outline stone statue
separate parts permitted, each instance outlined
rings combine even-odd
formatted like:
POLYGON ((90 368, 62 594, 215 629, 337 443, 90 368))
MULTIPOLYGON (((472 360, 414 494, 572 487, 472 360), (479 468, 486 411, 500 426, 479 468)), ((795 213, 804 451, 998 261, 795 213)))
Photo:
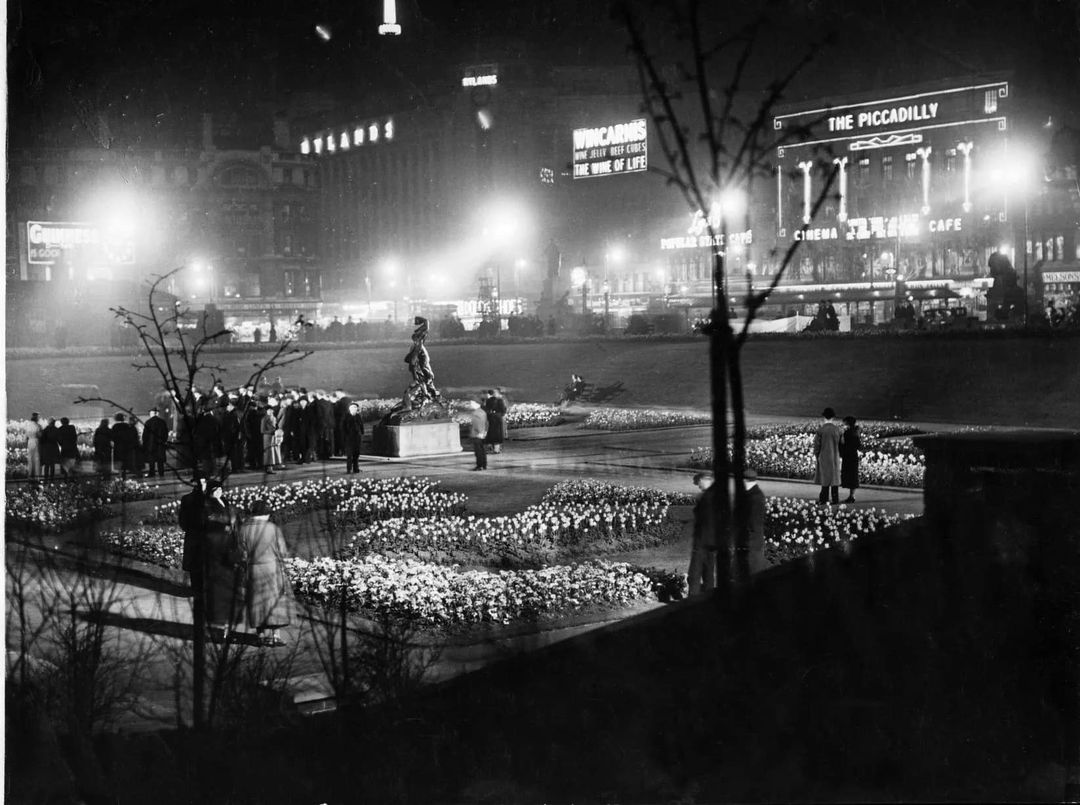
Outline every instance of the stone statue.
POLYGON ((412 376, 412 382, 406 390, 402 399, 387 416, 388 420, 398 423, 417 420, 436 419, 445 419, 448 415, 447 406, 434 383, 434 377, 425 343, 429 327, 427 319, 417 315, 414 319, 415 328, 412 337, 412 346, 405 358, 412 376))

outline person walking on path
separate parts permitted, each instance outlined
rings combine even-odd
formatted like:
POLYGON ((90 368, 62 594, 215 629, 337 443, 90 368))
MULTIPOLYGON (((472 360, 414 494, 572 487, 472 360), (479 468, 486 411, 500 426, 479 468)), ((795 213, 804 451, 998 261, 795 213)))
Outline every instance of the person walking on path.
POLYGON ((110 475, 112 471, 112 451, 113 447, 110 423, 107 418, 103 418, 93 435, 93 444, 95 467, 96 471, 99 475, 106 476, 110 475))
POLYGON ((824 421, 815 435, 813 448, 816 460, 814 483, 820 486, 819 503, 839 505, 840 467, 839 445, 840 441, 840 429, 834 420, 836 412, 830 407, 826 407, 822 414, 824 421))
POLYGON ((34 480, 41 475, 42 467, 40 444, 43 428, 40 422, 40 416, 39 412, 33 412, 25 428, 27 443, 28 475, 30 480, 34 480))
POLYGON ((487 390, 487 397, 484 402, 483 407, 488 419, 488 431, 485 440, 486 444, 491 445, 492 452, 496 454, 500 453, 502 444, 506 437, 505 416, 507 412, 507 406, 500 392, 495 389, 487 390))
POLYGON ((169 431, 168 423, 160 416, 159 408, 150 408, 148 417, 144 423, 142 437, 142 445, 148 468, 147 473, 148 477, 165 477, 165 462, 169 431))
POLYGON ((76 428, 67 417, 62 417, 59 432, 61 475, 66 478, 74 478, 79 457, 78 444, 78 433, 76 428))
POLYGON ((861 436, 855 416, 847 416, 842 420, 846 426, 842 433, 839 448, 841 460, 841 486, 849 490, 849 494, 844 503, 855 503, 855 491, 859 486, 859 457, 861 449, 861 436))
POLYGON ((693 478, 693 483, 702 492, 693 508, 691 556, 688 574, 688 593, 694 595, 716 589, 717 551, 717 537, 713 513, 714 477, 706 473, 698 473, 693 478))
POLYGON ((244 576, 243 559, 237 540, 237 516, 232 506, 225 501, 220 483, 212 480, 207 483, 203 511, 204 533, 205 586, 207 621, 212 628, 220 629, 222 638, 226 638, 241 616, 244 604, 244 576))
POLYGON ((55 419, 50 417, 47 424, 41 432, 39 447, 43 476, 44 480, 55 480, 56 466, 60 461, 59 423, 55 419))
POLYGON ((281 646, 286 644, 278 635, 277 630, 291 624, 293 603, 291 587, 285 572, 285 559, 287 555, 287 546, 281 529, 271 521, 269 505, 264 501, 255 501, 249 516, 241 526, 238 537, 239 548, 246 565, 245 608, 247 626, 254 629, 262 645, 281 646))
POLYGON ((480 403, 471 400, 468 404, 469 428, 468 434, 471 441, 476 463, 474 470, 487 470, 487 457, 484 440, 487 434, 488 424, 488 418, 480 403))
POLYGON ((359 459, 364 431, 364 423, 357 403, 350 402, 347 413, 341 424, 341 433, 342 445, 346 460, 346 474, 359 473, 359 459))

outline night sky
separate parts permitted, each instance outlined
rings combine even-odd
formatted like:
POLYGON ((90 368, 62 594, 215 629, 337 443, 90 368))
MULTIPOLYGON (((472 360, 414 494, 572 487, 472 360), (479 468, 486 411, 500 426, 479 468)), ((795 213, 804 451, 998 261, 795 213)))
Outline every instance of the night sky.
MULTIPOLYGON (((15 0, 8 5, 10 137, 13 144, 79 140, 79 119, 102 113, 134 143, 155 144, 204 110, 257 102, 286 109, 289 98, 302 91, 333 92, 339 98, 423 85, 453 65, 490 60, 489 42, 498 42, 503 50, 564 63, 626 62, 626 37, 608 3, 571 0, 398 0, 398 16, 405 32, 399 39, 377 35, 383 0, 173 0, 15 0), (317 24, 330 30, 329 41, 316 35, 317 24)), ((763 41, 761 66, 749 80, 765 85, 776 56, 833 36, 792 90, 796 96, 812 97, 968 74, 1013 70, 1024 95, 1050 95, 1059 120, 1075 123, 1080 107, 1080 0, 913 0, 901 3, 894 0, 780 0, 766 4, 771 18, 763 41)), ((726 15, 706 23, 725 33, 737 24, 729 4, 707 3, 703 6, 726 15)), ((641 14, 665 18, 671 4, 637 2, 641 14)), ((659 47, 673 60, 686 51, 677 40, 656 38, 659 47)), ((742 13, 760 10, 743 3, 742 13)))

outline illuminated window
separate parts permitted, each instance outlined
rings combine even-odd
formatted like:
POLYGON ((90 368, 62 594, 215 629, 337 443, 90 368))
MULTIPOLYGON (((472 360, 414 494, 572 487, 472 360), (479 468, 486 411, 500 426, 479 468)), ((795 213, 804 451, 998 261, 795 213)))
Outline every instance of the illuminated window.
POLYGON ((946 172, 951 173, 955 171, 956 167, 956 158, 957 152, 955 148, 946 150, 946 161, 945 166, 946 172))
POLYGON ((1055 239, 1055 260, 1064 260, 1065 245, 1064 242, 1064 236, 1059 235, 1055 239))
POLYGON ((371 124, 368 129, 368 133, 369 139, 372 143, 377 142, 379 138, 379 129, 377 124, 371 124))
POLYGON ((858 176, 860 181, 865 181, 869 179, 870 173, 870 157, 864 157, 859 159, 858 166, 858 176))
POLYGON ((387 140, 392 140, 394 136, 394 124, 393 120, 388 120, 384 126, 384 138, 387 140))
POLYGON ((984 112, 987 114, 991 114, 997 111, 997 88, 986 90, 984 94, 984 112))
POLYGON ((893 160, 891 155, 887 155, 882 158, 882 171, 883 179, 887 181, 891 181, 893 177, 893 160))
POLYGON ((333 134, 328 135, 326 143, 328 152, 336 152, 336 141, 333 134))
POLYGON ((311 146, 310 142, 307 137, 301 141, 300 148, 301 153, 306 155, 311 152, 311 146))
POLYGON ((339 142, 340 146, 343 150, 347 150, 350 145, 349 138, 347 132, 342 132, 340 136, 340 140, 339 142))
POLYGON ((353 144, 358 146, 364 143, 364 128, 359 126, 354 129, 353 136, 353 144))
POLYGON ((320 137, 314 139, 314 148, 316 154, 321 154, 323 147, 323 139, 320 137))
POLYGON ((906 177, 910 179, 914 178, 916 171, 916 155, 913 153, 909 153, 905 155, 905 165, 906 177))

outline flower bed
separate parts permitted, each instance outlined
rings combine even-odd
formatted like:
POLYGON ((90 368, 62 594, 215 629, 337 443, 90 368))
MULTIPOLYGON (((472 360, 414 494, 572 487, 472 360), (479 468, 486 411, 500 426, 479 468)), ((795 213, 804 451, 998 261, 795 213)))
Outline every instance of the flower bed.
POLYGON ((591 412, 578 427, 584 429, 592 429, 618 431, 663 427, 703 425, 712 423, 711 415, 692 412, 684 412, 668 410, 613 408, 601 408, 591 412))
MULTIPOLYGON (((417 477, 393 478, 324 478, 266 486, 256 485, 226 490, 224 497, 229 503, 243 510, 249 510, 256 501, 265 501, 276 516, 283 520, 316 510, 326 510, 346 524, 391 516, 420 516, 463 512, 466 498, 460 495, 436 491, 439 482, 417 477)), ((143 520, 144 524, 176 524, 180 501, 172 501, 157 507, 143 520)))
POLYGON ((529 403, 514 403, 509 406, 505 419, 507 429, 553 426, 563 423, 565 419, 557 406, 529 403))
POLYGON ((96 479, 87 481, 62 481, 32 485, 8 486, 5 491, 5 519, 8 524, 32 529, 56 532, 86 522, 103 519, 112 515, 114 504, 153 498, 157 495, 156 488, 135 480, 107 479, 96 479))
POLYGON ((591 480, 560 483, 549 490, 542 501, 515 515, 492 517, 463 516, 390 519, 378 522, 356 533, 347 549, 355 556, 375 553, 439 563, 459 562, 492 566, 515 566, 544 564, 587 553, 607 553, 649 547, 679 536, 678 530, 666 522, 670 496, 657 490, 620 486, 591 480))
MULTIPOLYGON (((754 429, 753 438, 747 438, 746 445, 747 463, 761 475, 786 478, 812 479, 815 471, 815 460, 813 454, 813 433, 804 426, 796 430, 793 426, 770 427, 766 429, 754 429)), ((873 437, 872 432, 863 432, 859 467, 860 483, 865 484, 917 488, 922 486, 925 472, 925 457, 910 438, 903 437, 886 439, 873 437)), ((711 446, 692 449, 690 464, 704 468, 712 465, 713 453, 711 446)))
POLYGON ((311 561, 290 558, 287 571, 298 596, 321 606, 339 608, 343 595, 349 611, 379 613, 435 626, 462 625, 536 620, 539 616, 562 614, 598 607, 620 607, 657 597, 654 579, 625 563, 590 562, 531 570, 489 572, 397 559, 374 554, 363 558, 341 559, 322 558, 311 561))
POLYGON ((876 509, 822 506, 813 499, 777 497, 766 499, 765 542, 766 557, 774 564, 780 563, 846 542, 851 541, 896 524, 907 518, 876 509))

